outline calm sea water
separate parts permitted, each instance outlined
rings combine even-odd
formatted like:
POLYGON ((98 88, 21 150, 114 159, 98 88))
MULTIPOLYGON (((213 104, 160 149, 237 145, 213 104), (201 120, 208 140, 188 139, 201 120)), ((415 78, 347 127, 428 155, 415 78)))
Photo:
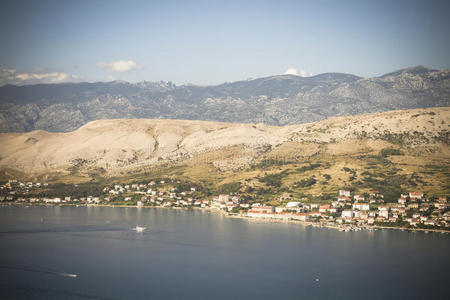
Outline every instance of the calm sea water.
POLYGON ((428 234, 385 230, 372 232, 340 232, 330 229, 314 228, 293 224, 256 223, 238 219, 231 219, 209 212, 139 208, 73 207, 0 207, 0 298, 7 299, 400 299, 444 299, 449 297, 450 236, 437 233, 428 234), (137 224, 147 226, 148 230, 140 234, 130 229, 137 224), (67 273, 78 274, 76 278, 67 277, 67 273))

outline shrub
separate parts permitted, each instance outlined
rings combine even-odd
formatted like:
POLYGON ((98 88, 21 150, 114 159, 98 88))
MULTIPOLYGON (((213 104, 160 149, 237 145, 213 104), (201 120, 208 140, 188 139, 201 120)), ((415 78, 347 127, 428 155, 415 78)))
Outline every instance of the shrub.
POLYGON ((403 155, 403 154, 400 150, 392 148, 385 148, 380 151, 380 156, 385 157, 387 157, 393 155, 403 155))

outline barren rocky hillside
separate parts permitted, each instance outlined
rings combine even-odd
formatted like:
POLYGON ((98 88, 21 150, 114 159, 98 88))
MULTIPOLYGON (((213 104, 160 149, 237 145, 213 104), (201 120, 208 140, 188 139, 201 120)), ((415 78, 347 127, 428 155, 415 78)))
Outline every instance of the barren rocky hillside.
POLYGON ((119 170, 160 164, 180 162, 210 153, 226 153, 230 151, 237 156, 232 159, 216 156, 210 161, 219 168, 228 169, 242 168, 270 155, 284 155, 297 156, 317 153, 319 147, 324 151, 351 153, 356 145, 353 141, 369 140, 368 147, 376 147, 377 143, 400 145, 405 148, 428 148, 448 150, 449 138, 450 108, 431 108, 370 114, 330 119, 313 123, 279 127, 260 124, 238 124, 198 121, 170 120, 126 119, 93 121, 72 132, 64 133, 53 133, 41 130, 24 133, 10 133, 0 134, 0 168, 19 171, 29 175, 55 171, 70 172, 100 169, 106 174, 119 170))

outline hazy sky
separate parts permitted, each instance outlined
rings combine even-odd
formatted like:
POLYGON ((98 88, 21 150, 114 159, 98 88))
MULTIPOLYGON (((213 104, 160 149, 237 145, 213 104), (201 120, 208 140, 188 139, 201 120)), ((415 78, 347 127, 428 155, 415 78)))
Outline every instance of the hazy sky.
POLYGON ((450 1, 361 1, 281 1, 78 1, 9 1, 1 0, 0 5, 0 85, 10 82, 21 84, 40 82, 128 80, 132 82, 146 80, 168 80, 177 83, 212 84, 285 73, 289 68, 291 73, 306 75, 328 72, 343 72, 367 77, 380 75, 398 69, 419 64, 438 69, 450 68, 450 1))

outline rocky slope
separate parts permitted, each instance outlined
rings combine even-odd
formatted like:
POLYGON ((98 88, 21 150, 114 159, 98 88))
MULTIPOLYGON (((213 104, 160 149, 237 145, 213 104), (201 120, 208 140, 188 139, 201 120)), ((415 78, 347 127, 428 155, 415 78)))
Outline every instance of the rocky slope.
POLYGON ((124 118, 180 119, 246 123, 264 123, 270 125, 284 125, 311 122, 332 117, 404 109, 450 106, 450 70, 433 70, 419 66, 398 71, 374 78, 361 78, 350 74, 328 73, 306 78, 290 75, 282 75, 223 84, 216 86, 195 86, 189 85, 177 86, 169 82, 143 82, 135 84, 120 81, 105 83, 73 83, 25 86, 0 86, 0 132, 21 132, 39 129, 57 132, 65 132, 72 131, 93 120, 124 118))
POLYGON ((0 133, 0 169, 15 171, 24 174, 42 174, 57 171, 67 174, 86 174, 93 171, 99 172, 104 175, 113 174, 120 170, 171 164, 192 161, 197 159, 223 170, 234 170, 256 164, 263 158, 277 157, 298 160, 316 155, 320 152, 332 155, 352 153, 361 147, 375 150, 392 145, 408 151, 416 149, 439 152, 448 159, 450 108, 436 108, 395 111, 336 118, 311 123, 278 127, 260 124, 242 124, 181 120, 124 119, 92 121, 74 131, 65 133, 53 133, 40 130, 23 133, 0 133), (365 141, 362 147, 359 141, 365 141))

